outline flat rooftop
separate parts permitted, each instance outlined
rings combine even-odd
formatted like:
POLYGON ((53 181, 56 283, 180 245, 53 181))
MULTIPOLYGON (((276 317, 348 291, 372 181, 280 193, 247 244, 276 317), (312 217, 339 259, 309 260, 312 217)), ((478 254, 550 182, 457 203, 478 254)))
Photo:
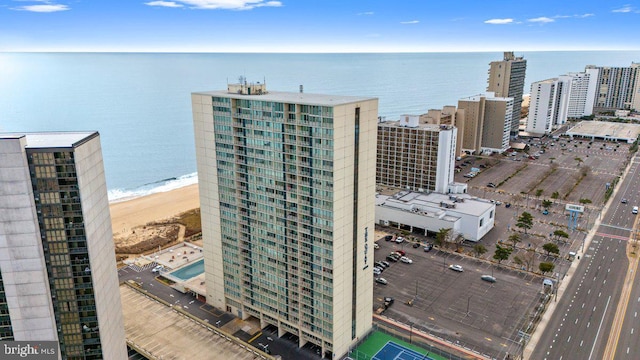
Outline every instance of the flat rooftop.
POLYGON ((635 124, 600 121, 582 121, 572 128, 566 131, 566 135, 581 136, 592 136, 598 138, 602 138, 633 141, 637 138, 640 133, 640 125, 635 124))
POLYGON ((95 131, 89 131, 87 132, 55 132, 21 133, 0 133, 0 140, 5 139, 17 139, 25 137, 26 139, 26 148, 71 148, 99 134, 95 131))
POLYGON ((482 199, 466 194, 451 194, 429 193, 429 194, 405 190, 399 191, 392 195, 379 193, 376 196, 376 205, 389 207, 411 212, 419 212, 429 214, 440 214, 443 212, 447 213, 445 219, 449 217, 454 220, 455 213, 470 214, 468 215, 480 216, 495 205, 488 200, 482 199), (452 206, 447 208, 440 205, 445 204, 452 206))
POLYGON ((284 92, 270 91, 265 94, 257 95, 248 95, 231 93, 227 90, 219 90, 217 91, 212 91, 194 92, 193 94, 212 96, 216 96, 228 98, 278 102, 283 103, 290 103, 315 105, 324 106, 333 106, 358 102, 373 100, 377 100, 377 98, 371 97, 317 94, 294 92, 284 92))
POLYGON ((120 290, 123 312, 126 338, 137 346, 151 353, 158 359, 204 359, 253 359, 260 358, 255 353, 220 335, 213 330, 199 324, 182 315, 172 308, 143 295, 126 285, 121 285, 120 290))

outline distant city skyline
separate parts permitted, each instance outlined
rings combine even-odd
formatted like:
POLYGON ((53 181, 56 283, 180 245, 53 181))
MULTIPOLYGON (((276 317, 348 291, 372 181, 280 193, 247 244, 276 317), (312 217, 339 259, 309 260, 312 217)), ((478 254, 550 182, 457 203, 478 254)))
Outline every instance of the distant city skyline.
POLYGON ((394 52, 442 52, 592 50, 640 50, 640 41, 631 35, 640 33, 640 1, 599 1, 563 2, 546 0, 531 2, 455 0, 446 2, 406 1, 344 1, 328 0, 321 3, 298 0, 174 0, 99 2, 60 0, 1 0, 0 5, 0 52, 56 51, 63 52, 394 52))

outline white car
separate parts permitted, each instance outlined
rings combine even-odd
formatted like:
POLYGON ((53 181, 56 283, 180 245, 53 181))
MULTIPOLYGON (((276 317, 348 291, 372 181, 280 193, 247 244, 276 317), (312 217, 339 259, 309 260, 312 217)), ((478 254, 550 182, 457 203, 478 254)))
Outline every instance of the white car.
POLYGON ((375 267, 374 266, 373 271, 374 275, 379 275, 381 274, 381 270, 379 268, 375 267))
POLYGON ((152 269, 152 273, 159 273, 162 269, 163 271, 163 266, 161 265, 159 265, 157 266, 152 269))
POLYGON ((405 256, 402 256, 400 259, 400 261, 407 264, 411 264, 412 262, 412 260, 405 256))
POLYGON ((401 243, 404 242, 404 238, 403 237, 400 237, 396 238, 395 242, 397 243, 401 243))
POLYGON ((449 267, 450 269, 458 272, 462 272, 464 271, 462 267, 463 266, 457 265, 450 265, 449 267))

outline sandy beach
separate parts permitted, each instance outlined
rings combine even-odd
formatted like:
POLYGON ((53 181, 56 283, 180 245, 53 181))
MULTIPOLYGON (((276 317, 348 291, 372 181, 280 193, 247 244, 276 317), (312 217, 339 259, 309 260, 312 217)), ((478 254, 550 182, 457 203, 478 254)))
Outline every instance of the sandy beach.
POLYGON ((110 203, 110 210, 114 237, 130 234, 133 228, 144 225, 150 222, 170 218, 183 212, 199 208, 199 193, 198 184, 194 184, 167 192, 157 193, 125 201, 110 203))

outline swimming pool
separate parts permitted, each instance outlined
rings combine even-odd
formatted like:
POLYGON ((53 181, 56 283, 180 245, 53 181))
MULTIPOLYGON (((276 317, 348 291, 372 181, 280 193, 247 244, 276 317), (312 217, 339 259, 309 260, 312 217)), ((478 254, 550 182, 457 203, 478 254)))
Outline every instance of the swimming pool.
POLYGON ((204 271, 204 259, 201 259, 191 264, 176 270, 170 273, 171 275, 176 277, 184 281, 188 280, 203 273, 204 271))

